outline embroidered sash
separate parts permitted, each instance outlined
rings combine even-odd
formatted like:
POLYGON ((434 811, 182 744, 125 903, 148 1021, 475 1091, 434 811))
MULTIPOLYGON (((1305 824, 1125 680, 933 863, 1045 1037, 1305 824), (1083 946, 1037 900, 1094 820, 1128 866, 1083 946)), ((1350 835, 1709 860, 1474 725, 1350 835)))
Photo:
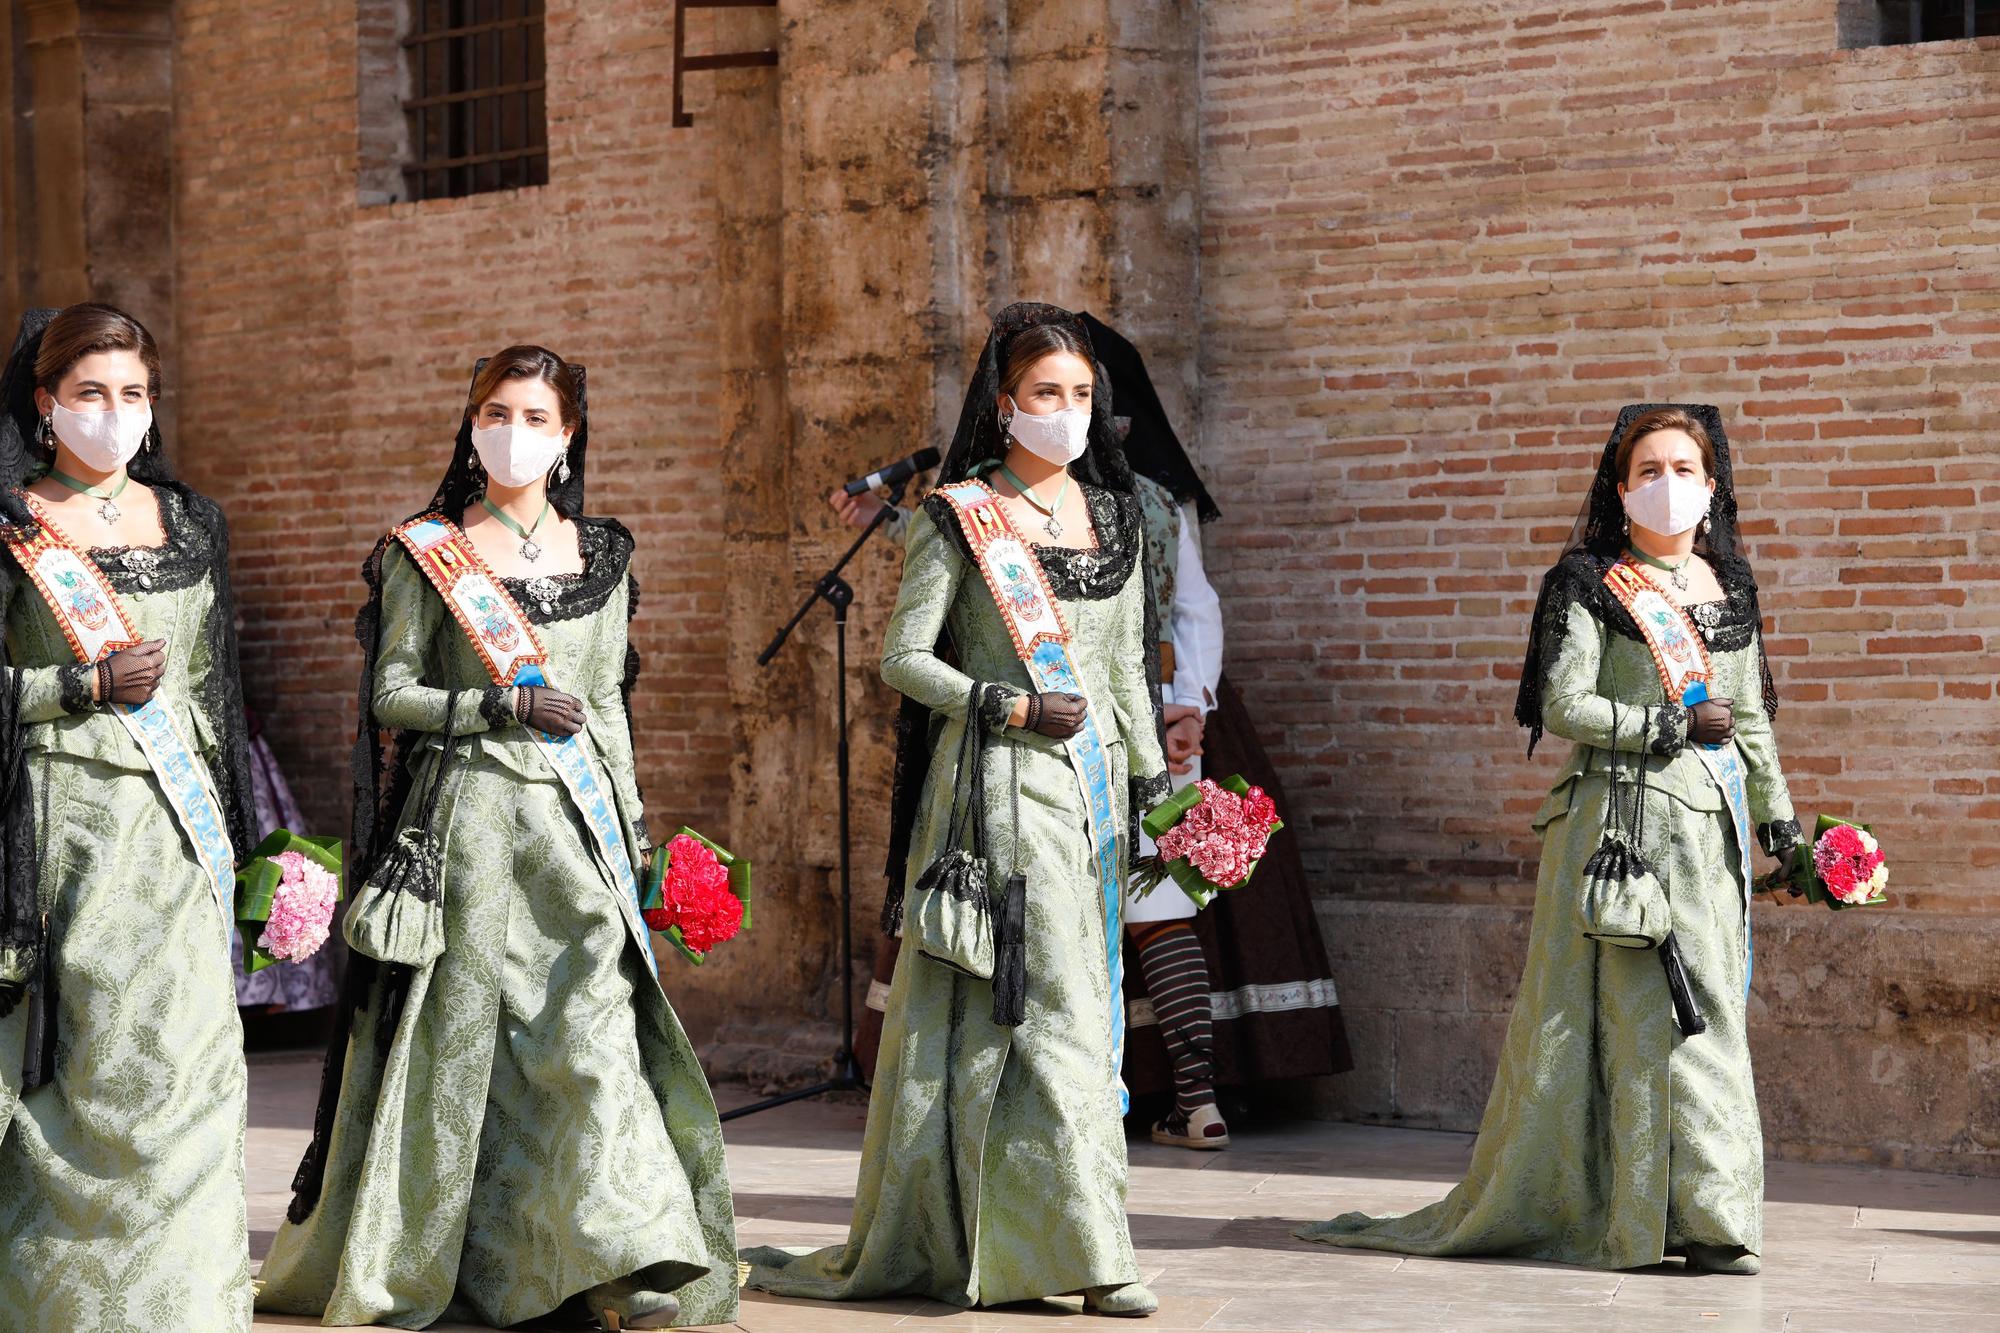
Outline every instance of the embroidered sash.
MULTIPOLYGON (((398 526, 393 534, 439 595, 485 665, 494 683, 503 686, 552 686, 546 674, 547 657, 535 629, 457 525, 438 515, 425 515, 398 526)), ((626 913, 628 927, 656 966, 649 933, 639 925, 640 891, 612 789, 600 776, 590 754, 577 736, 557 736, 529 728, 529 732, 553 766, 632 910, 626 913)))
MULTIPOLYGON (((938 489, 957 515, 970 549, 1036 690, 1086 693, 1070 654, 1070 633, 1036 556, 1013 530, 994 492, 979 481, 970 481, 938 489)), ((1110 1073, 1122 1113, 1129 1109, 1129 1097, 1121 1076, 1125 1021, 1122 993, 1121 919, 1123 892, 1118 870, 1120 833, 1114 814, 1109 760, 1094 707, 1087 707, 1082 727, 1064 743, 1087 812, 1089 837, 1100 888, 1107 955, 1112 1046, 1110 1073)), ((977 718, 968 717, 966 725, 979 725, 977 718)))
MULTIPOLYGON (((105 707, 121 721, 143 753, 203 871, 224 926, 225 947, 234 923, 234 855, 223 810, 206 764, 189 741, 165 699, 157 693, 143 704, 108 703, 105 707)), ((82 548, 75 545, 50 519, 35 497, 24 492, 22 497, 37 520, 33 532, 11 527, 4 536, 10 551, 43 598, 78 661, 88 664, 143 641, 103 572, 82 548)))
MULTIPOLYGON (((1670 600, 1639 564, 1628 557, 1610 567, 1603 581, 1630 614, 1644 636, 1668 698, 1689 705, 1708 699, 1712 668, 1705 643, 1685 609, 1670 600)), ((1740 751, 1733 740, 1716 748, 1692 742, 1691 746, 1724 797, 1735 826, 1743 892, 1747 951, 1750 892, 1752 883, 1751 842, 1752 829, 1747 788, 1747 769, 1740 751)))

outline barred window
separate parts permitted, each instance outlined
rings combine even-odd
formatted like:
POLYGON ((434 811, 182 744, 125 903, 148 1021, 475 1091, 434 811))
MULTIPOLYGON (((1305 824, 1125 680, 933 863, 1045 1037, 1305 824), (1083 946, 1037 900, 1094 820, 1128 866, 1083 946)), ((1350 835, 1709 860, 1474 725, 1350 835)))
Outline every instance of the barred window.
POLYGON ((405 77, 402 105, 408 149, 401 168, 407 199, 445 198, 547 183, 548 174, 544 69, 544 0, 407 0, 402 43, 405 77))
POLYGON ((1840 0, 1838 12, 1842 47, 1888 46, 2000 36, 2000 0, 1840 0))

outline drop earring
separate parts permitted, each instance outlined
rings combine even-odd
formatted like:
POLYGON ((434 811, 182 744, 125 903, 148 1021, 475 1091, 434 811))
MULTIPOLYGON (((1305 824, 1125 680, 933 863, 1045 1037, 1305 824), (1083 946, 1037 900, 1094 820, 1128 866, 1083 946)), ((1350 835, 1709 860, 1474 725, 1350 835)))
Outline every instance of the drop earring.
POLYGON ((569 479, 570 473, 568 454, 566 449, 554 468, 554 479, 558 486, 566 484, 569 479))
POLYGON ((52 435, 52 422, 50 417, 46 416, 39 419, 36 435, 37 444, 44 449, 49 448, 52 435))

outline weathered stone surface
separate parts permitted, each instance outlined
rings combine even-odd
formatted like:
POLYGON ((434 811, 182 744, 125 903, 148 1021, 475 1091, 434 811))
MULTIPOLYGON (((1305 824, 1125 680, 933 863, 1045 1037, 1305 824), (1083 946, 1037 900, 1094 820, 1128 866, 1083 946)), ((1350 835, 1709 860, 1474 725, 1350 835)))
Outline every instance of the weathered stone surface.
MULTIPOLYGON (((1983 1013, 1994 992, 1988 978, 2000 943, 2000 924, 1986 918, 1916 918, 1760 905, 1756 917, 1756 967, 1749 1030, 1767 1146, 1776 1155, 1804 1160, 1863 1161, 2000 1174, 2000 1045, 1983 1013)), ((1475 1129, 1485 1103, 1525 951, 1529 909, 1417 904, 1339 898, 1317 904, 1357 1054, 1357 1072, 1317 1083, 1297 1104, 1315 1113, 1435 1128, 1475 1129)))

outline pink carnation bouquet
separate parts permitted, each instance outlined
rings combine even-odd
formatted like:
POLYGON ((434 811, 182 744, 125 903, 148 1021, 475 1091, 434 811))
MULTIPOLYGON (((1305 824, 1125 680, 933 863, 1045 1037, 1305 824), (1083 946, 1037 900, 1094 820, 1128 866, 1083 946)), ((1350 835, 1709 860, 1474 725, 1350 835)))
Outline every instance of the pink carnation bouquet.
POLYGON ((328 940, 335 908, 342 895, 342 853, 339 839, 305 837, 280 829, 258 846, 236 878, 236 917, 245 940, 245 968, 252 973, 277 962, 301 962, 313 957, 328 940))
POLYGON ((1170 877, 1198 906, 1204 906, 1217 892, 1237 888, 1247 881, 1267 849, 1269 837, 1284 826, 1269 795, 1237 775, 1219 782, 1203 778, 1178 792, 1146 815, 1141 826, 1154 841, 1157 854, 1139 865, 1136 889, 1143 896, 1170 877))
POLYGON ((642 916, 650 929, 665 934, 689 961, 699 965, 716 945, 731 939, 750 926, 751 864, 685 826, 651 856, 642 888, 642 916))
POLYGON ((1788 888, 1794 894, 1836 909, 1885 903, 1889 869, 1886 858, 1870 828, 1821 814, 1817 821, 1811 851, 1795 855, 1789 866, 1774 873, 1763 882, 1770 889, 1788 888))

